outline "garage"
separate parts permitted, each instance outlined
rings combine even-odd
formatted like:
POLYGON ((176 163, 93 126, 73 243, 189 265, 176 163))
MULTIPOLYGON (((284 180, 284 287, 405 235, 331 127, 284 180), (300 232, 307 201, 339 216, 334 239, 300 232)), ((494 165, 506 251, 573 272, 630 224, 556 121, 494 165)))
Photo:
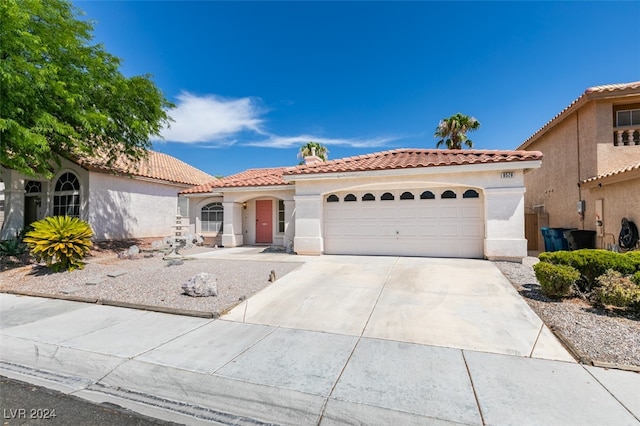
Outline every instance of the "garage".
POLYGON ((485 224, 482 191, 465 187, 439 187, 396 190, 348 191, 327 194, 324 198, 324 253, 331 254, 392 255, 441 257, 484 258, 484 248, 485 224))

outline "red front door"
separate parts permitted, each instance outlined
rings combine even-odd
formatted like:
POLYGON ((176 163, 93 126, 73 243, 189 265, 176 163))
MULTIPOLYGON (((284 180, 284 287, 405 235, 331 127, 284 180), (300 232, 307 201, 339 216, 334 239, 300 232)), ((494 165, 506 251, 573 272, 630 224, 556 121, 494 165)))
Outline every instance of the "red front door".
POLYGON ((272 234, 273 236, 272 227, 273 218, 272 211, 272 200, 256 200, 256 243, 272 243, 272 234))

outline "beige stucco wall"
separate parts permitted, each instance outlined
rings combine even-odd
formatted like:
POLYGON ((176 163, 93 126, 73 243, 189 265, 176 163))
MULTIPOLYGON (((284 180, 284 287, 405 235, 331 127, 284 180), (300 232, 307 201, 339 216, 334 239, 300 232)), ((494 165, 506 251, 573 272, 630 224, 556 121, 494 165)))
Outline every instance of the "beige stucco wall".
POLYGON ((613 242, 612 237, 615 238, 616 244, 621 228, 621 219, 625 217, 640 226, 640 178, 583 190, 586 205, 585 222, 585 229, 596 230, 595 215, 595 210, 596 200, 603 199, 603 231, 604 237, 597 239, 598 247, 605 248, 613 242))
POLYGON ((173 234, 172 225, 175 225, 177 206, 177 194, 185 187, 175 185, 98 173, 90 173, 89 178, 90 193, 88 207, 88 220, 94 231, 96 239, 119 239, 169 236, 173 234))
MULTIPOLYGON (((525 173, 525 185, 527 189, 525 196, 525 213, 532 213, 542 211, 548 213, 548 226, 595 230, 594 207, 593 196, 577 185, 581 181, 640 162, 640 146, 615 146, 613 142, 614 129, 614 105, 630 105, 640 102, 640 95, 615 99, 596 99, 588 102, 564 118, 528 145, 525 149, 541 151, 544 155, 541 168, 525 173), (577 212, 576 205, 580 199, 586 200, 586 211, 583 219, 577 212)), ((611 194, 620 191, 620 197, 626 191, 632 191, 623 184, 616 184, 620 189, 612 190, 611 194)), ((605 200, 605 205, 619 205, 619 199, 605 200)), ((601 191, 600 198, 617 197, 601 191)), ((616 225, 619 233, 619 218, 616 225)), ((539 249, 543 249, 543 245, 539 243, 539 249)))

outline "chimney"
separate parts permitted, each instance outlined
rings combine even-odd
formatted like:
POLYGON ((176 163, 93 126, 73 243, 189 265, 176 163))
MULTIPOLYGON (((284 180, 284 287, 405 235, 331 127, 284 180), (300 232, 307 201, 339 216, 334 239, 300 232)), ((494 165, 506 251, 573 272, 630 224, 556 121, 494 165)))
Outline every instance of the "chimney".
POLYGON ((319 163, 324 161, 321 158, 316 155, 316 152, 315 147, 311 147, 311 155, 304 157, 305 166, 306 165, 311 165, 319 163))

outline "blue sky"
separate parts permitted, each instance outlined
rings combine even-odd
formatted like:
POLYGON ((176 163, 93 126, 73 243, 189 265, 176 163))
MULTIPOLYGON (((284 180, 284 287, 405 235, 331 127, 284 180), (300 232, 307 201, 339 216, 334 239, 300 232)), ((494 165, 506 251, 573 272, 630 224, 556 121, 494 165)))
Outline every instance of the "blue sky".
POLYGON ((327 145, 331 159, 397 148, 435 148, 434 131, 440 119, 459 112, 476 117, 482 123, 480 130, 469 134, 477 149, 514 149, 590 86, 640 80, 640 2, 325 2, 79 1, 73 2, 95 23, 94 39, 123 60, 122 71, 127 76, 149 73, 168 99, 178 106, 169 113, 175 120, 162 141, 154 141, 154 149, 173 155, 211 174, 224 176, 250 168, 298 164, 297 151, 310 139, 327 145))

